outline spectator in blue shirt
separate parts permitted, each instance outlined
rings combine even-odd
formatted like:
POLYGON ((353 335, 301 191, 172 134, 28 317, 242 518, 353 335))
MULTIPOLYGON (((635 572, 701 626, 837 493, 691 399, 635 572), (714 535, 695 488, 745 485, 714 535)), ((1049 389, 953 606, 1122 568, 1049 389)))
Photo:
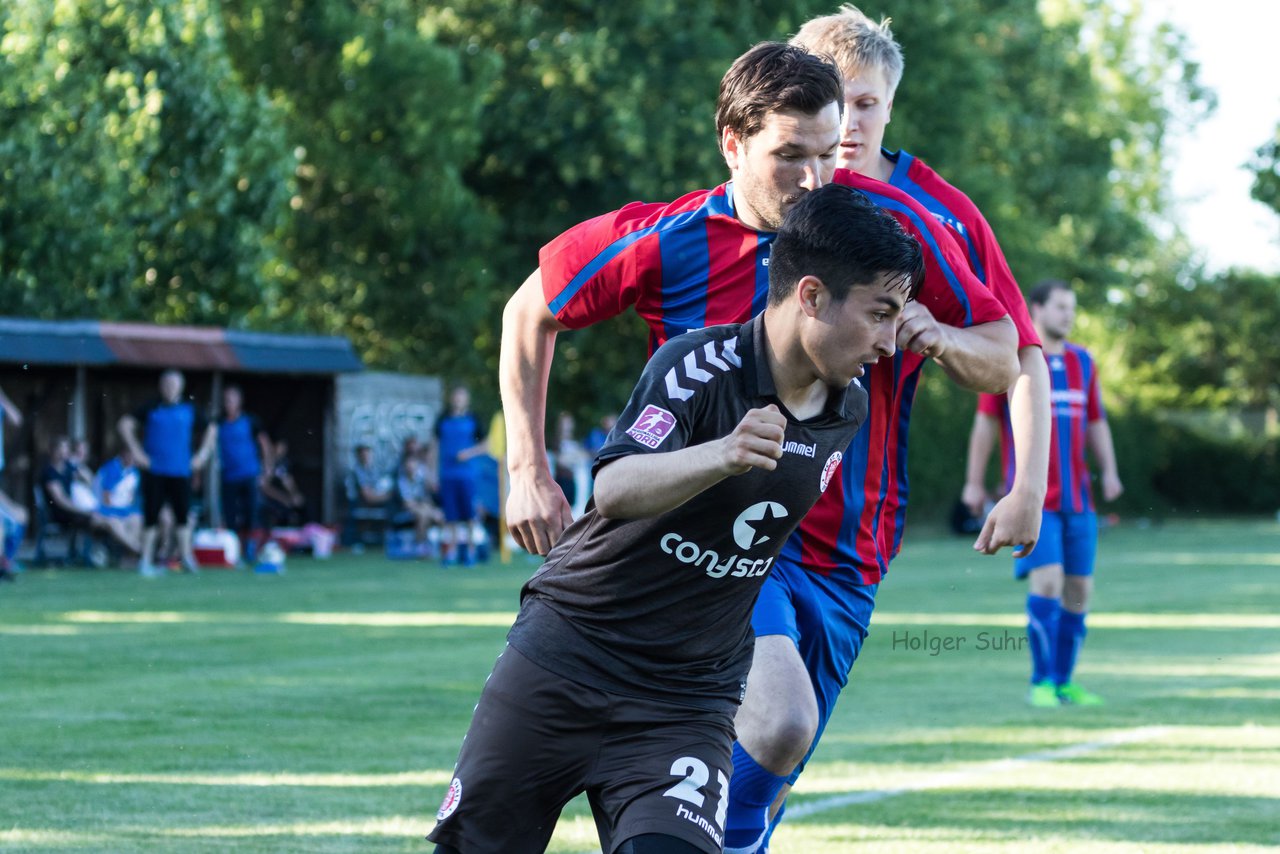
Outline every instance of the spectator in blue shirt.
POLYGON ((270 466, 272 449, 270 438, 256 417, 243 411, 243 393, 239 386, 229 385, 222 392, 223 409, 217 432, 220 468, 221 506, 224 527, 236 532, 241 542, 242 552, 249 560, 253 560, 258 538, 258 494, 265 463, 270 466))
MULTIPOLYGON (((0 490, 0 528, 3 532, 3 547, 0 551, 0 581, 13 580, 18 569, 16 558, 28 521, 27 511, 23 505, 15 501, 0 490)), ((6 422, 14 427, 20 427, 23 422, 21 412, 0 389, 0 472, 4 466, 4 456, 3 429, 6 422)))
POLYGON ((438 420, 435 428, 439 462, 439 484, 441 508, 447 523, 444 547, 444 562, 451 565, 461 563, 470 567, 478 561, 472 538, 473 523, 477 520, 477 474, 470 460, 487 453, 486 428, 470 410, 470 391, 464 386, 457 386, 451 391, 449 413, 438 420))
POLYGON ((139 573, 148 578, 164 575, 153 563, 160 513, 167 504, 174 514, 182 565, 189 572, 199 572, 191 544, 193 521, 190 512, 192 472, 202 470, 214 451, 217 435, 216 426, 200 418, 194 405, 183 398, 184 376, 176 370, 168 370, 161 375, 159 383, 160 398, 121 418, 118 427, 121 438, 132 453, 142 473, 144 528, 139 573), (201 435, 198 451, 192 452, 195 435, 201 435))

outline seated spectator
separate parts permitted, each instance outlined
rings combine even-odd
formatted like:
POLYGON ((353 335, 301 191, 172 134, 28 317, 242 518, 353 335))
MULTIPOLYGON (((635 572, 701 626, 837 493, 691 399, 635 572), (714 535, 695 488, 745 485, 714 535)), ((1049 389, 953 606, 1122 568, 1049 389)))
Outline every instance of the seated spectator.
POLYGON ((346 480, 346 495, 348 503, 348 516, 343 541, 357 551, 364 548, 364 537, 361 533, 361 528, 371 522, 377 525, 377 539, 381 540, 387 523, 392 519, 395 498, 393 477, 381 471, 375 466, 372 447, 362 443, 356 447, 356 463, 348 473, 346 480))
POLYGON ((419 450, 411 452, 406 441, 406 453, 403 457, 397 475, 397 489, 402 508, 413 517, 415 542, 419 547, 428 543, 428 529, 444 523, 444 515, 434 500, 437 484, 426 462, 425 455, 419 450))
POLYGON ((383 507, 389 504, 394 497, 392 479, 389 475, 382 473, 375 467, 372 447, 363 443, 356 446, 356 462, 347 477, 347 496, 352 506, 375 507, 383 507))
POLYGON ((130 449, 125 447, 114 457, 101 466, 94 478, 93 492, 97 503, 97 512, 103 516, 119 518, 131 538, 141 541, 143 518, 140 486, 141 476, 130 449))
POLYGON ((101 515, 96 504, 91 508, 80 506, 72 499, 72 485, 76 478, 74 465, 71 460, 71 442, 65 437, 57 437, 50 448, 49 461, 41 472, 40 480, 50 517, 56 522, 69 528, 87 531, 102 531, 108 534, 118 543, 134 553, 141 552, 141 543, 137 536, 131 536, 121 518, 101 515))
POLYGON ((103 515, 124 517, 141 516, 140 472, 137 467, 131 450, 125 446, 116 456, 104 463, 95 476, 95 489, 100 511, 103 515))
POLYGON ((280 526, 297 526, 306 522, 305 499, 291 474, 291 462, 288 457, 288 442, 280 440, 273 445, 272 464, 261 485, 261 511, 264 523, 268 529, 280 526))

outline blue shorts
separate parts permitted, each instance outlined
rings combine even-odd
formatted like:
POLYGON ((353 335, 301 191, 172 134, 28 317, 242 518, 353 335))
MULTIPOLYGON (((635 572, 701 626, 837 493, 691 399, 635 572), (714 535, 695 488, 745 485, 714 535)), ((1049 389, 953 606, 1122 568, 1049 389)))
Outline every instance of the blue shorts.
POLYGON ((445 477, 440 480, 440 501, 441 509, 447 522, 461 522, 473 520, 476 516, 476 479, 472 477, 457 478, 453 477, 445 477))
POLYGON ((1097 537, 1097 523, 1096 514, 1092 512, 1076 513, 1052 511, 1043 511, 1040 536, 1035 547, 1029 555, 1015 559, 1014 572, 1016 578, 1023 579, 1033 570, 1047 565, 1062 564, 1065 575, 1088 576, 1093 574, 1097 537))
POLYGON ((795 643, 811 679, 817 701, 819 717, 814 741, 805 757, 788 779, 794 784, 817 745, 868 633, 878 585, 859 586, 804 570, 789 561, 779 559, 766 579, 752 615, 755 636, 786 635, 795 643))

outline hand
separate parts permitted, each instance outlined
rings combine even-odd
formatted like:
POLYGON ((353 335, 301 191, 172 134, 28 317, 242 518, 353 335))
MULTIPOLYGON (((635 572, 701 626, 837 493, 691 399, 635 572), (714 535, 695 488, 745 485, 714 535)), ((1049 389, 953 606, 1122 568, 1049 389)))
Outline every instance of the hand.
POLYGON ((511 473, 511 486, 506 505, 507 525, 518 545, 532 554, 544 555, 548 553, 563 531, 572 521, 572 513, 563 492, 550 476, 549 472, 544 469, 535 472, 525 471, 511 473))
POLYGON ((149 456, 144 452, 140 450, 134 453, 134 458, 135 466, 141 470, 150 470, 152 462, 149 456))
POLYGON ((741 474, 754 467, 769 471, 774 470, 783 454, 783 441, 785 436, 786 420, 776 405, 771 404, 763 409, 753 409, 747 412, 731 434, 723 439, 724 465, 731 475, 741 474))
POLYGON ((193 471, 197 472, 203 469, 207 461, 205 457, 201 454, 196 454, 191 457, 190 465, 193 471))
POLYGON ((1043 496, 1028 495, 1015 489, 994 505, 973 547, 976 550, 992 556, 1005 546, 1015 546, 1013 555, 1016 559, 1029 555, 1038 540, 1042 518, 1043 496))
POLYGON ((962 489, 961 501, 975 519, 982 518, 988 497, 984 487, 976 484, 966 483, 962 489))
POLYGON ((1124 492, 1124 488, 1118 476, 1114 474, 1102 476, 1102 491, 1104 500, 1108 502, 1114 501, 1124 492))
POLYGON ((900 316, 896 341, 899 349, 916 353, 927 358, 939 358, 947 349, 947 333, 928 309, 917 301, 907 302, 900 316))

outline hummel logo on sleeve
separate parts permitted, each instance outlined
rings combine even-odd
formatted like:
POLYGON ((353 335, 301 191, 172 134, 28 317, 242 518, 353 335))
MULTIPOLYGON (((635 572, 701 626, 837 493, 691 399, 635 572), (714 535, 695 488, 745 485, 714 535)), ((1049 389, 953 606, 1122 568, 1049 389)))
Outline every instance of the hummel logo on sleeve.
POLYGON ((705 368, 710 368, 718 372, 728 371, 732 367, 742 367, 741 358, 736 354, 737 338, 732 337, 723 341, 708 341, 701 351, 695 349, 686 354, 681 362, 667 372, 664 378, 667 393, 669 398, 686 401, 694 395, 696 388, 689 387, 704 384, 713 378, 714 374, 705 368))

